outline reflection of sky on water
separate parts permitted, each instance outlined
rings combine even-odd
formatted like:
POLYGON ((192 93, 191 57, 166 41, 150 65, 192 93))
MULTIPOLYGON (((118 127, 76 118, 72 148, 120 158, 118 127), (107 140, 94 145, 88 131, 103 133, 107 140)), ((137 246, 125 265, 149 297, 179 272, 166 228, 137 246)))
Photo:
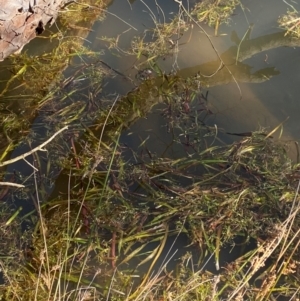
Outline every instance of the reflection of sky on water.
MULTIPOLYGON (((271 79, 259 84, 255 83, 239 82, 242 93, 242 101, 240 97, 240 92, 234 82, 209 88, 209 99, 210 109, 217 114, 211 120, 211 126, 215 124, 220 128, 230 132, 249 132, 264 127, 271 130, 289 117, 288 121, 284 123, 284 138, 299 140, 299 132, 298 113, 300 109, 300 104, 297 100, 298 95, 299 67, 299 48, 280 47, 255 54, 250 58, 244 61, 242 65, 248 65, 252 74, 258 70, 275 67, 276 73, 271 79)), ((220 37, 211 37, 213 43, 220 54, 236 44, 232 40, 233 29, 241 40, 249 27, 253 23, 250 39, 279 32, 277 21, 278 16, 286 11, 287 7, 283 2, 264 1, 262 4, 250 1, 244 1, 245 10, 238 8, 229 24, 221 26, 219 30, 220 37)), ((195 25, 190 42, 181 46, 177 61, 177 65, 186 77, 195 74, 195 66, 201 66, 218 59, 205 35, 195 25)), ((132 131, 141 133, 145 137, 149 135, 154 137, 153 139, 158 147, 168 140, 163 129, 164 123, 155 109, 144 120, 140 120, 132 127, 132 131)), ((144 5, 137 1, 132 4, 132 10, 124 8, 125 13, 119 11, 119 16, 134 26, 139 27, 134 16, 141 6, 143 13, 139 12, 137 17, 143 19, 143 27, 152 26, 144 5)), ((113 59, 109 62, 117 69, 131 76, 136 72, 132 65, 136 63, 134 58, 124 58, 120 57, 119 59, 113 59)), ((165 69, 169 70, 175 58, 169 58, 161 64, 165 69)), ((99 34, 98 29, 102 32, 105 27, 99 24, 95 26, 95 35, 99 34)), ((127 137, 127 143, 138 144, 138 140, 132 137, 127 137)), ((155 1, 146 1, 155 13, 157 9, 151 5, 155 1)), ((111 8, 118 10, 119 2, 115 1, 111 8)), ((209 34, 213 35, 213 30, 205 27, 209 34)), ((187 41, 188 37, 184 36, 181 41, 187 41)), ((225 62, 234 65, 234 61, 225 62)), ((132 29, 129 35, 135 34, 132 29)), ((129 39, 125 39, 125 46, 129 39)), ((114 22, 112 16, 110 22, 114 22)), ((166 9, 164 14, 168 15, 166 9)), ((190 31, 186 35, 190 36, 190 31)), ((266 72, 266 77, 270 75, 266 72)), ((153 143, 149 144, 153 147, 153 143)))

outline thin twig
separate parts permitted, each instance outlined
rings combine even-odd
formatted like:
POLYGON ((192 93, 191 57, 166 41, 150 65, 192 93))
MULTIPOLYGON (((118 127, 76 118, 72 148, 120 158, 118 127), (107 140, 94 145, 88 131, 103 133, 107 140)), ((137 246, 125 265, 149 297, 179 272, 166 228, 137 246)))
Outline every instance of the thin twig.
POLYGON ((0 186, 11 186, 19 188, 23 188, 25 187, 24 185, 11 182, 0 182, 0 186))
POLYGON ((24 159, 35 152, 40 151, 47 151, 43 149, 43 147, 53 140, 55 137, 63 131, 69 128, 67 127, 69 126, 65 126, 65 127, 61 129, 52 136, 46 141, 40 145, 31 150, 32 151, 26 152, 26 153, 14 158, 1 163, 0 161, 0 167, 8 165, 16 162, 22 159, 24 159))

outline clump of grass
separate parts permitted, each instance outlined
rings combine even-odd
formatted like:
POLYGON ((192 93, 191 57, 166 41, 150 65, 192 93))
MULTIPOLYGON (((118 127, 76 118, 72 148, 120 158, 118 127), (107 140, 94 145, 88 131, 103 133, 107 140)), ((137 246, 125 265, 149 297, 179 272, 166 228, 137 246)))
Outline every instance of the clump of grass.
POLYGON ((205 0, 197 3, 191 13, 191 14, 196 16, 198 21, 202 22, 206 22, 210 26, 215 27, 215 34, 217 34, 219 26, 224 23, 228 23, 233 13, 236 6, 240 5, 240 0, 205 0))
POLYGON ((84 0, 80 0, 69 4, 64 10, 60 11, 59 19, 62 24, 66 27, 76 29, 90 31, 89 27, 91 23, 96 20, 103 20, 103 11, 107 5, 104 0, 92 1, 91 5, 84 0))
POLYGON ((22 83, 22 87, 23 91, 34 93, 37 99, 41 99, 47 94, 49 90, 53 92, 57 91, 58 84, 63 81, 63 76, 62 72, 69 66, 75 57, 83 57, 83 56, 92 58, 97 56, 98 53, 93 52, 84 46, 82 45, 82 41, 76 38, 70 37, 64 39, 58 43, 57 47, 50 52, 42 55, 30 56, 28 54, 24 53, 18 56, 12 58, 13 73, 17 75, 14 80, 22 83))
POLYGON ((287 31, 286 32, 285 35, 290 35, 296 38, 299 38, 300 36, 300 20, 299 13, 295 10, 292 11, 288 10, 287 14, 284 15, 279 18, 278 21, 280 28, 281 28, 287 31))
MULTIPOLYGON (((138 152, 132 151, 131 159, 124 161, 122 154, 125 148, 117 142, 120 132, 115 133, 114 125, 120 119, 114 119, 113 105, 106 114, 103 131, 87 129, 82 143, 72 145, 71 154, 65 165, 66 173, 70 176, 68 188, 46 204, 40 203, 38 188, 35 195, 37 216, 31 215, 31 220, 37 227, 28 231, 27 242, 31 248, 26 253, 26 259, 15 258, 15 269, 10 269, 10 263, 2 259, 2 265, 7 282, 4 291, 8 300, 17 300, 24 296, 30 300, 84 300, 88 295, 100 300, 110 298, 117 300, 149 300, 162 297, 166 300, 221 300, 225 295, 232 299, 238 296, 263 299, 270 294, 277 297, 277 287, 289 297, 295 291, 295 261, 300 252, 297 243, 300 221, 298 217, 297 168, 286 156, 284 148, 277 144, 265 132, 254 133, 228 146, 213 146, 202 149, 195 148, 193 155, 176 159, 159 157, 148 152, 146 140, 142 142, 138 152), (158 270, 153 267, 161 258, 168 237, 175 237, 185 232, 193 244, 198 245, 201 265, 205 254, 212 253, 220 273, 218 278, 202 270, 197 270, 192 257, 187 254, 179 264, 177 272, 168 271, 167 263, 172 255, 168 255, 158 270), (222 247, 230 244, 237 235, 254 238, 259 244, 254 251, 241 257, 223 270, 219 265, 219 254, 222 247), (126 267, 133 260, 137 260, 136 268, 149 264, 143 279, 137 277, 139 272, 126 267), (267 259, 272 261, 273 278, 260 272, 267 259), (258 273, 264 284, 259 292, 252 282, 258 273), (157 247, 146 252, 148 245, 157 242, 157 247), (289 286, 279 284, 283 274, 289 286), (246 285, 252 288, 245 290, 246 285)), ((183 110, 181 120, 186 123, 188 115, 199 109, 192 105, 198 98, 187 92, 187 82, 183 81, 182 91, 177 81, 177 93, 170 94, 166 106, 172 111, 171 103, 181 95, 185 101, 190 100, 190 111, 183 110)), ((176 123, 176 128, 188 133, 196 128, 185 128, 176 123)), ((198 135, 208 128, 198 127, 198 135)), ((175 105, 177 113, 181 106, 175 105)))
POLYGON ((133 40, 131 45, 133 54, 137 55, 137 58, 141 58, 141 56, 145 56, 148 62, 153 61, 160 57, 164 57, 174 53, 176 50, 177 43, 181 36, 183 32, 187 30, 190 26, 181 18, 176 17, 169 23, 162 23, 164 24, 156 23, 155 29, 146 31, 143 37, 137 37, 133 40))

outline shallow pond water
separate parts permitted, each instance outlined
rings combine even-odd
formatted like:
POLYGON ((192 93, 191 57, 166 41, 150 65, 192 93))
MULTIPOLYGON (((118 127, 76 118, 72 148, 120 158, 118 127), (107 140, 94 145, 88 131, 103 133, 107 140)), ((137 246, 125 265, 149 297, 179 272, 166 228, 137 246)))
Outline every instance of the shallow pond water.
MULTIPOLYGON (((207 120, 209 125, 214 126, 226 132, 239 133, 254 131, 262 127, 271 130, 283 122, 283 140, 299 140, 299 129, 298 114, 300 105, 298 101, 299 61, 300 48, 293 43, 291 47, 287 47, 289 43, 282 43, 282 35, 277 23, 277 18, 287 10, 287 5, 283 2, 266 1, 262 2, 252 1, 243 1, 244 9, 238 7, 228 25, 222 25, 219 29, 219 37, 213 37, 213 29, 203 26, 210 36, 215 47, 235 76, 239 85, 239 89, 228 72, 219 79, 214 77, 209 88, 208 106, 213 113, 207 120), (250 36, 242 42, 251 50, 240 63, 236 64, 237 46, 237 38, 241 42, 250 25, 252 29, 250 36)), ((94 32, 87 37, 95 50, 105 48, 106 44, 98 40, 101 36, 113 37, 120 34, 119 45, 123 50, 127 48, 131 39, 146 28, 152 28, 153 24, 148 8, 141 1, 134 1, 130 6, 115 0, 110 7, 110 11, 137 29, 136 31, 113 16, 108 15, 104 23, 96 23, 93 28, 94 32)), ((169 72, 174 65, 178 73, 183 76, 190 76, 200 72, 208 75, 214 72, 218 67, 217 56, 204 33, 194 25, 194 29, 184 34, 180 41, 180 51, 177 55, 160 62, 163 69, 169 72)), ((127 131, 141 134, 142 140, 149 136, 149 143, 159 155, 165 150, 161 144, 169 140, 165 128, 166 121, 161 117, 160 111, 154 108, 147 118, 139 120, 127 131), (152 131, 150 136, 147 131, 152 131)), ((125 56, 113 50, 113 55, 106 50, 105 61, 111 66, 132 78, 136 76, 135 57, 125 56)), ((161 5, 166 17, 177 11, 176 6, 173 1, 162 1, 161 5)), ((111 92, 120 93, 131 89, 127 82, 121 81, 108 88, 111 92)), ((132 135, 127 137, 125 133, 121 139, 132 146, 140 144, 132 135)), ((154 13, 158 12, 153 0, 146 2, 154 13)), ((222 137, 226 142, 230 142, 232 138, 228 136, 222 137)), ((295 150, 292 145, 291 154, 295 154, 295 150)), ((157 19, 162 18, 161 14, 156 14, 157 19)))
MULTIPOLYGON (((300 48, 296 46, 298 42, 290 43, 293 47, 287 47, 289 43, 283 43, 282 35, 277 23, 277 18, 287 10, 287 6, 283 1, 279 1, 275 4, 271 1, 258 2, 254 1, 243 1, 243 9, 238 7, 228 24, 220 26, 217 38, 213 33, 213 29, 203 25, 216 49, 235 76, 239 86, 234 81, 231 75, 227 72, 209 82, 210 87, 204 87, 208 93, 208 106, 213 114, 206 119, 208 125, 219 128, 221 132, 241 133, 257 130, 261 127, 271 130, 283 122, 283 139, 299 140, 299 129, 298 114, 300 105, 298 101, 299 59, 300 48), (244 43, 251 51, 245 55, 243 61, 236 64, 237 46, 238 42, 244 43), (252 29, 250 36, 242 40, 250 25, 252 29)), ((116 0, 111 2, 106 19, 102 22, 96 21, 93 26, 91 32, 74 32, 74 34, 84 34, 85 44, 95 51, 102 51, 101 59, 112 68, 129 77, 136 82, 136 75, 141 63, 137 61, 136 57, 124 54, 116 49, 108 49, 108 42, 101 41, 103 37, 114 38, 119 36, 118 46, 126 51, 130 46, 130 42, 134 36, 142 35, 145 29, 150 29, 154 27, 151 13, 155 14, 157 21, 170 18, 179 10, 177 5, 173 0, 159 2, 160 7, 164 14, 159 13, 154 1, 133 1, 125 3, 116 0)), ((194 26, 192 30, 187 31, 180 40, 179 53, 160 61, 160 68, 167 72, 172 70, 185 77, 199 73, 208 75, 214 72, 218 67, 217 56, 206 36, 198 27, 194 26)), ((166 123, 159 109, 154 108, 145 118, 137 121, 127 132, 141 133, 143 138, 148 135, 146 131, 151 131, 149 143, 153 145, 152 141, 166 141, 169 137, 165 130, 166 123)), ((121 76, 116 75, 114 79, 107 82, 103 92, 104 96, 111 94, 125 94, 135 88, 132 83, 121 76)), ((41 45, 40 51, 44 51, 47 46, 41 38, 29 44, 25 50, 30 54, 35 54, 41 45)), ((124 133, 121 140, 132 146, 139 145, 139 141, 133 141, 133 136, 128 136, 124 133)), ((230 142, 232 137, 222 135, 226 142, 230 142)), ((164 151, 163 147, 155 152, 160 153, 164 151)), ((68 69, 64 72, 68 76, 68 69)), ((53 45, 49 43, 50 50, 53 45)), ((38 119, 37 124, 42 121, 38 119)), ((54 32, 58 29, 53 28, 54 32)))
MULTIPOLYGON (((212 46, 211 41, 229 69, 223 70, 219 77, 212 77, 203 91, 208 93, 206 106, 210 113, 204 116, 206 127, 215 128, 215 136, 208 138, 208 143, 213 143, 217 137, 220 143, 231 143, 235 138, 227 133, 241 133, 255 131, 262 127, 271 130, 284 122, 282 141, 300 141, 300 125, 299 121, 300 103, 299 99, 300 61, 300 42, 285 42, 282 31, 278 28, 277 17, 287 11, 287 5, 282 1, 258 1, 244 0, 243 7, 238 7, 227 25, 221 25, 215 37, 213 29, 203 25, 211 40, 196 26, 184 33, 180 40, 179 52, 158 61, 160 68, 166 72, 173 72, 185 78, 200 73, 209 76, 217 70, 219 65, 218 58, 212 46), (240 61, 235 61, 241 45, 240 61), (250 27, 249 35, 243 39, 250 27), (233 80, 232 73, 237 82, 233 80)), ((109 44, 102 37, 113 38, 119 37, 118 46, 125 51, 130 47, 130 42, 134 36, 142 35, 145 29, 155 27, 151 14, 159 21, 170 18, 179 10, 175 1, 156 0, 160 8, 155 5, 156 1, 126 1, 116 0, 111 2, 106 19, 94 23, 89 33, 83 33, 86 45, 94 51, 102 51, 101 60, 118 72, 113 79, 106 80, 101 96, 113 99, 117 95, 124 95, 135 88, 139 83, 137 76, 141 61, 136 60, 136 56, 125 54, 121 51, 108 48, 109 44)), ((160 157, 181 158, 189 153, 181 142, 183 138, 178 131, 170 131, 168 121, 162 113, 165 107, 158 101, 151 111, 124 130, 120 138, 122 144, 138 152, 140 144, 147 139, 146 145, 150 152, 160 157)), ((43 141, 48 129, 43 123, 45 115, 35 116, 31 126, 43 141)), ((39 45, 41 53, 47 45, 51 49, 51 43, 45 45, 43 38, 32 42, 26 48, 29 54, 35 54, 39 45)), ((9 171, 21 169, 24 176, 32 174, 31 168, 25 163, 9 166, 9 171)), ((27 150, 28 146, 20 146, 13 152, 12 156, 20 155, 27 150)), ((186 243, 184 235, 178 241, 174 249, 182 248, 186 243)), ((296 160, 296 150, 291 142, 290 155, 296 160)), ((233 260, 225 250, 224 262, 233 260)), ((68 184, 59 180, 56 188, 68 184)), ((49 185, 47 193, 51 193, 53 186, 49 185)), ((173 243, 171 239, 167 244, 166 249, 173 243)), ((64 74, 68 75, 71 70, 67 69, 64 74)), ((184 6, 188 7, 187 1, 184 6)))

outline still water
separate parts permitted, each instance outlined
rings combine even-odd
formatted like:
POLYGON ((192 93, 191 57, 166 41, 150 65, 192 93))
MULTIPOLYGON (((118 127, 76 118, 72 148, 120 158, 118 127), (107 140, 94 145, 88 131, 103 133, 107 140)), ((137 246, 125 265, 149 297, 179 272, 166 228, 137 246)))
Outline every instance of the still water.
MULTIPOLYGON (((231 143, 233 138, 225 132, 238 133, 249 132, 263 128, 270 130, 283 123, 283 133, 281 141, 300 141, 300 125, 299 121, 300 105, 299 95, 300 91, 300 42, 283 39, 283 32, 278 27, 277 18, 286 12, 288 6, 282 1, 267 0, 263 1, 243 0, 243 7, 238 7, 228 24, 221 25, 215 37, 213 29, 203 25, 211 40, 196 26, 184 33, 180 40, 179 52, 159 61, 160 68, 167 72, 174 72, 184 77, 192 76, 199 72, 208 76, 218 69, 218 57, 212 47, 211 41, 228 68, 221 71, 218 77, 212 79, 204 90, 208 92, 207 105, 212 114, 206 118, 206 125, 216 128, 216 134, 222 143, 231 143), (239 43, 241 43, 240 60, 236 61, 239 43), (233 79, 228 70, 235 76, 237 83, 233 79)), ((161 10, 158 9, 154 0, 140 1, 131 1, 115 0, 110 3, 105 21, 96 21, 92 26, 90 31, 74 31, 74 35, 82 34, 86 45, 95 51, 103 52, 101 59, 113 69, 133 80, 129 81, 120 76, 107 80, 101 96, 114 98, 118 94, 123 95, 134 89, 140 62, 136 58, 116 49, 109 49, 108 44, 103 38, 118 38, 118 47, 125 51, 130 47, 130 42, 135 36, 142 35, 145 29, 154 28, 153 13, 157 21, 169 20, 178 10, 177 4, 171 0, 158 1, 161 10)), ((146 139, 149 150, 156 155, 176 158, 185 155, 185 149, 179 144, 174 142, 174 138, 167 129, 167 123, 161 112, 162 107, 159 103, 147 115, 139 119, 123 132, 120 142, 137 151, 141 141, 146 139)), ((23 49, 30 54, 41 53, 52 46, 50 42, 46 45, 44 39, 37 39, 23 49)), ((36 116, 31 128, 37 129, 42 141, 47 129, 41 126, 44 116, 36 116)), ((31 172, 30 168, 25 164, 10 166, 8 170, 21 169, 24 175, 31 172)), ((221 255, 221 264, 232 260, 232 253, 227 249, 221 255)), ((188 244, 185 237, 180 237, 173 248, 182 251, 182 247, 188 244)), ((28 149, 24 146, 19 146, 11 156, 17 156, 28 149)), ((294 145, 290 142, 290 154, 296 160, 294 145)), ((214 270, 213 258, 209 267, 214 270)), ((188 8, 190 3, 185 1, 184 5, 188 8)), ((67 68, 65 76, 70 72, 67 68)), ((169 245, 174 241, 170 240, 169 245)), ((195 253, 195 249, 190 250, 195 253)))
MULTIPOLYGON (((277 18, 287 10, 287 5, 282 1, 243 1, 243 8, 237 8, 228 25, 222 25, 219 29, 219 34, 216 38, 212 29, 204 26, 217 50, 221 55, 225 63, 235 76, 238 82, 239 89, 230 74, 225 72, 219 80, 213 79, 211 85, 208 89, 209 93, 208 101, 210 110, 214 113, 207 121, 209 125, 214 126, 227 132, 239 133, 257 130, 262 127, 271 130, 284 121, 282 140, 300 140, 299 123, 300 102, 298 102, 300 69, 300 49, 296 43, 290 43, 291 47, 284 41, 282 31, 278 27, 277 18), (237 45, 237 37, 241 41, 250 26, 252 29, 250 35, 244 40, 245 46, 250 49, 240 62, 236 65, 237 45)), ((106 20, 102 23, 96 23, 93 27, 93 32, 87 38, 91 43, 91 47, 96 50, 105 49, 107 45, 99 40, 100 36, 114 37, 120 34, 119 47, 126 49, 129 45, 129 41, 136 35, 153 26, 149 11, 145 4, 139 1, 133 1, 130 5, 120 1, 114 1, 109 10, 138 30, 136 31, 112 15, 108 15, 106 20)), ((204 33, 194 25, 193 30, 186 32, 180 41, 181 46, 178 54, 161 62, 164 70, 171 70, 175 66, 177 72, 183 76, 190 76, 200 72, 208 75, 213 73, 218 67, 217 56, 204 33)), ((149 136, 149 143, 157 154, 162 154, 169 141, 167 133, 163 130, 165 123, 158 110, 154 108, 145 119, 138 120, 128 131, 138 133, 144 139, 149 136)), ((132 78, 136 75, 135 58, 115 53, 105 50, 105 61, 111 66, 132 78)), ((171 1, 161 1, 160 5, 165 13, 166 19, 178 10, 176 4, 171 1)), ((111 92, 121 93, 132 88, 128 84, 121 81, 118 85, 108 86, 111 92)), ((132 146, 141 143, 125 133, 121 139, 132 146)), ((146 1, 153 12, 157 12, 154 1, 146 1)), ((231 138, 227 136, 222 138, 229 142, 231 138)), ((156 14, 158 20, 162 18, 161 14, 156 14)), ((294 154, 293 145, 290 153, 294 154)))
MULTIPOLYGON (((227 69, 206 83, 210 87, 205 87, 205 92, 208 91, 208 108, 213 113, 206 121, 207 125, 216 127, 225 142, 230 142, 233 138, 221 132, 241 133, 257 130, 262 127, 271 130, 283 122, 283 134, 282 139, 287 141, 300 139, 298 116, 300 107, 298 99, 299 91, 300 63, 300 49, 297 41, 291 41, 283 38, 283 33, 278 27, 277 20, 280 15, 286 13, 287 5, 282 1, 250 1, 245 0, 242 7, 238 7, 228 24, 219 26, 218 36, 214 36, 214 30, 202 24, 210 37, 211 41, 237 82, 236 84, 227 69), (236 62, 238 46, 242 39, 239 55, 240 61, 236 62)), ((95 51, 102 52, 101 59, 111 67, 130 78, 137 84, 136 75, 141 63, 135 56, 126 55, 120 50, 110 49, 108 44, 103 38, 118 38, 118 47, 125 51, 130 47, 131 40, 136 36, 141 36, 146 29, 154 28, 153 13, 157 22, 170 19, 178 12, 178 5, 172 0, 158 2, 161 10, 156 7, 154 0, 142 1, 119 1, 115 0, 110 3, 105 21, 96 21, 92 26, 91 31, 74 31, 69 34, 81 35, 85 45, 95 51)), ((218 58, 206 36, 196 25, 193 29, 184 33, 180 40, 178 53, 159 62, 160 68, 167 72, 176 72, 181 76, 185 77, 194 75, 198 72, 208 76, 217 70, 219 66, 218 58)), ((159 109, 155 108, 146 117, 139 120, 128 129, 122 136, 121 140, 131 146, 139 145, 140 141, 149 136, 149 145, 153 146, 156 153, 160 155, 171 139, 165 130, 166 123, 159 109), (127 136, 132 132, 139 134, 127 136), (140 135, 139 141, 133 139, 140 135)), ((114 79, 107 80, 103 89, 103 95, 123 95, 132 90, 136 85, 117 75, 114 79)), ((26 46, 25 50, 29 54, 43 53, 47 48, 51 50, 55 43, 47 42, 43 39, 36 39, 26 46)), ((34 124, 41 124, 42 120, 38 117, 34 124)), ((60 24, 50 29, 57 32, 60 24)), ((188 3, 184 1, 185 7, 189 7, 188 3)), ((9 75, 2 73, 2 78, 9 75)), ((295 153, 292 145, 291 154, 295 153)), ((65 75, 70 74, 67 68, 65 75)))

